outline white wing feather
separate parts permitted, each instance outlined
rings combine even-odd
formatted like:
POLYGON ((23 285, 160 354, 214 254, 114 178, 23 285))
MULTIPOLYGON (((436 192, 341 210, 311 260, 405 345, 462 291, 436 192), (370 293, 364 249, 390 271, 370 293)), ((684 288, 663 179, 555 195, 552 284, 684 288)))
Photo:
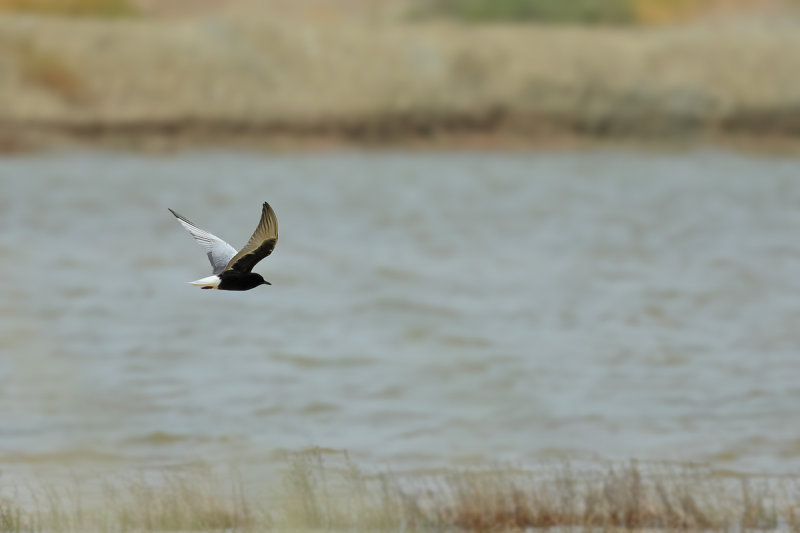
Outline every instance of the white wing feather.
POLYGON ((188 220, 171 209, 168 210, 176 217, 181 224, 205 250, 213 269, 213 274, 216 275, 222 272, 230 261, 237 253, 235 249, 225 241, 214 235, 198 227, 188 220))

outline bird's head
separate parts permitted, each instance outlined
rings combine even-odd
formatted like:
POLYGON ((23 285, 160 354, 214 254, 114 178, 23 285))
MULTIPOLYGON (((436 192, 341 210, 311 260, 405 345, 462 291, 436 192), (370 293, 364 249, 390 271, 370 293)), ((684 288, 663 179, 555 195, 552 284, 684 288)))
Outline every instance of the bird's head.
POLYGON ((256 280, 259 281, 258 285, 271 285, 271 283, 263 279, 263 277, 259 274, 254 273, 253 272, 254 276, 257 276, 256 280))

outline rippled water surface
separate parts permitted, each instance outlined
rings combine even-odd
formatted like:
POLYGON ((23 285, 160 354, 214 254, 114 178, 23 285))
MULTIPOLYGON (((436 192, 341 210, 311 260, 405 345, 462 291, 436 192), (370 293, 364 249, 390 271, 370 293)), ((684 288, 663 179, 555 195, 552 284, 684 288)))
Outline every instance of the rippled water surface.
POLYGON ((800 159, 744 156, 712 151, 664 154, 603 151, 549 154, 386 154, 260 155, 234 153, 192 153, 163 157, 85 153, 4 158, 0 165, 0 467, 103 464, 139 468, 234 460, 267 461, 278 452, 314 446, 348 450, 363 461, 410 469, 484 461, 534 462, 564 456, 708 461, 729 469, 800 472, 800 159), (245 293, 206 292, 185 284, 211 272, 204 253, 166 210, 169 206, 238 247, 250 236, 266 199, 280 218, 280 239, 274 254, 255 268, 274 284, 245 293))

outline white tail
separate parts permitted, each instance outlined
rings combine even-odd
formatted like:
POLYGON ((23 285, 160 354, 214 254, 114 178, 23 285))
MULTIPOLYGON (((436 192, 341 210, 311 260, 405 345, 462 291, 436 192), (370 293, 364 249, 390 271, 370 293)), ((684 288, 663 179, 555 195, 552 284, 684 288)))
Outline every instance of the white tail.
POLYGON ((205 289, 217 289, 220 283, 220 279, 216 274, 211 276, 194 281, 190 282, 189 283, 195 286, 199 286, 205 289))

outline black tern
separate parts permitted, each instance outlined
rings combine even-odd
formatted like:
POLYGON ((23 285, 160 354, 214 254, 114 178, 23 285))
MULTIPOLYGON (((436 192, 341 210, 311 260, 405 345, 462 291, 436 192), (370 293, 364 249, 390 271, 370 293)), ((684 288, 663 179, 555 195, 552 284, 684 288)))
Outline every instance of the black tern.
POLYGON ((261 285, 272 285, 260 275, 251 271, 255 265, 270 254, 276 246, 278 235, 278 228, 276 215, 268 203, 264 202, 260 221, 256 229, 245 246, 237 252, 232 246, 218 237, 200 228, 171 209, 169 210, 205 250, 213 268, 213 275, 188 283, 208 289, 240 291, 249 290, 261 285))

